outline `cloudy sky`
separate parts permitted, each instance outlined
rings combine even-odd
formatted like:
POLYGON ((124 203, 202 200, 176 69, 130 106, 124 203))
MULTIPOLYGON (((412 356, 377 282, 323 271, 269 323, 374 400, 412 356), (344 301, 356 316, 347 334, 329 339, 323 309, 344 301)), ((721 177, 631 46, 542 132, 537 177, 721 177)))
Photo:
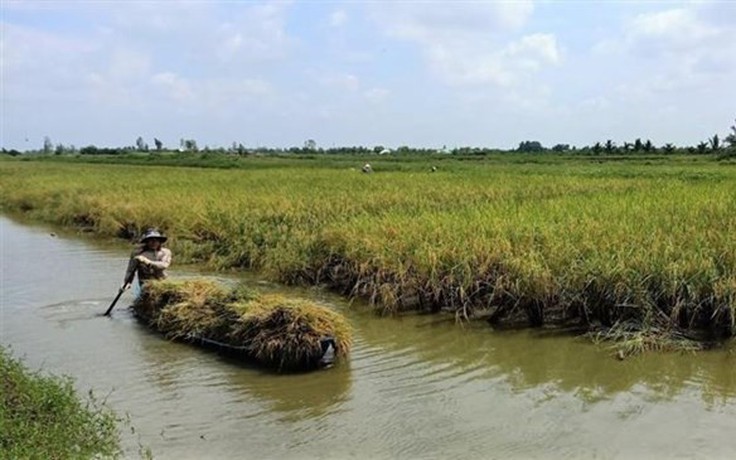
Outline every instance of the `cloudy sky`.
POLYGON ((5 148, 38 149, 46 136, 61 144, 111 146, 132 145, 140 135, 151 143, 154 136, 175 147, 181 138, 193 138, 201 145, 293 146, 312 138, 322 147, 346 145, 515 147, 521 140, 538 140, 545 144, 568 143, 580 146, 600 141, 650 138, 656 143, 694 144, 716 133, 726 134, 736 118, 736 2, 446 1, 222 1, 2 1, 1 26, 2 114, 0 140, 5 148))

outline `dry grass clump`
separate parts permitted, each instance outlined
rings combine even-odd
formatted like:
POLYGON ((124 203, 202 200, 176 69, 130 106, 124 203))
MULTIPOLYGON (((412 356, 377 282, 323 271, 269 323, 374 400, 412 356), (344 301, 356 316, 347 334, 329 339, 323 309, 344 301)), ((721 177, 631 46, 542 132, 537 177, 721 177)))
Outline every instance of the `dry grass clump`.
POLYGON ((304 300, 289 299, 283 296, 259 294, 242 286, 231 290, 212 281, 202 280, 172 281, 164 280, 150 282, 132 307, 138 316, 169 338, 217 345, 225 351, 234 351, 278 371, 294 371, 316 369, 323 354, 320 340, 326 337, 334 338, 337 356, 346 357, 351 345, 351 328, 341 314, 304 300))
POLYGON ((602 328, 586 333, 597 344, 611 343, 611 347, 619 359, 623 359, 650 351, 661 352, 693 352, 703 350, 713 346, 715 342, 706 340, 701 337, 696 337, 688 335, 681 329, 665 325, 661 327, 651 327, 643 328, 641 324, 634 322, 619 322, 608 328, 602 328))

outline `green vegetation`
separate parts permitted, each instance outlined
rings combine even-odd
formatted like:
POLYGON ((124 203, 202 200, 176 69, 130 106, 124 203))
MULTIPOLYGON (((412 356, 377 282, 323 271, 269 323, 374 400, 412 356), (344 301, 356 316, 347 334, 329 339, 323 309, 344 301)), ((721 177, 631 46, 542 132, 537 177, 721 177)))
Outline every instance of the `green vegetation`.
POLYGON ((348 355, 352 340, 350 327, 343 316, 327 308, 300 299, 288 299, 279 295, 260 294, 241 287, 231 290, 211 281, 201 280, 190 280, 179 282, 162 280, 150 282, 133 306, 133 310, 153 328, 173 339, 223 345, 247 358, 278 371, 298 371, 318 369, 323 353, 320 340, 330 336, 335 342, 337 356, 342 357, 348 355))
MULTIPOLYGON (((54 144, 47 135, 44 139, 43 147, 38 150, 28 150, 24 153, 31 155, 37 154, 63 156, 89 156, 108 155, 121 157, 135 154, 170 155, 179 153, 194 154, 201 152, 205 155, 229 156, 276 155, 352 155, 385 154, 416 155, 449 154, 457 156, 481 156, 518 153, 533 154, 548 153, 576 155, 580 156, 643 155, 721 154, 727 157, 733 156, 736 149, 736 128, 731 126, 732 133, 726 136, 724 145, 717 134, 696 146, 692 145, 677 146, 672 143, 665 143, 658 147, 651 140, 638 138, 631 142, 625 141, 618 145, 614 140, 610 139, 590 145, 576 146, 568 144, 556 144, 550 148, 535 140, 521 141, 516 149, 507 149, 464 146, 452 148, 417 148, 404 145, 391 150, 381 145, 371 147, 363 146, 345 146, 326 148, 320 147, 314 139, 307 139, 301 147, 294 146, 285 148, 247 147, 240 143, 234 142, 228 147, 218 146, 199 148, 196 140, 181 138, 178 149, 165 148, 161 140, 153 138, 155 150, 151 150, 145 139, 139 136, 133 145, 114 147, 100 147, 93 145, 88 145, 78 149, 73 145, 54 144)), ((18 151, 2 149, 3 154, 22 154, 18 151)))
POLYGON ((83 227, 104 236, 134 237, 146 226, 160 226, 170 234, 176 261, 199 263, 215 269, 255 269, 282 283, 322 284, 348 295, 368 299, 381 312, 420 311, 450 311, 463 318, 483 318, 498 326, 567 326, 599 336, 634 338, 637 349, 656 348, 638 332, 676 343, 695 338, 701 346, 733 335, 736 300, 736 170, 729 161, 717 162, 709 155, 575 157, 558 154, 524 154, 456 157, 451 155, 267 157, 212 157, 193 155, 99 157, 94 161, 183 164, 190 168, 128 164, 86 164, 72 158, 38 162, 7 159, 0 163, 0 190, 3 210, 24 212, 33 218, 62 225, 83 227), (369 160, 376 174, 361 174, 358 169, 369 160), (227 169, 203 169, 195 166, 221 166, 227 169))
POLYGON ((77 397, 70 379, 32 373, 0 346, 0 459, 60 459, 105 458, 120 456, 115 416, 108 408, 92 399, 86 405, 77 397))

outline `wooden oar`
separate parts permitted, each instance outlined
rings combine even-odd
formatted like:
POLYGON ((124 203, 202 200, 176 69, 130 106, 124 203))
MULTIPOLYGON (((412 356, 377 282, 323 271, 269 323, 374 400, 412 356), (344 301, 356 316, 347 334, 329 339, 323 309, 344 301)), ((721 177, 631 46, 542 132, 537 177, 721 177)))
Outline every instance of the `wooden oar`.
MULTIPOLYGON (((124 291, 123 287, 121 287, 118 292, 116 296, 105 313, 104 312, 103 316, 109 316, 115 305, 121 296, 124 291)), ((126 285, 132 283, 136 270, 133 270, 130 276, 125 280, 124 285, 126 285)))
POLYGON ((118 292, 116 296, 107 310, 103 315, 104 316, 109 316, 112 310, 124 291, 125 290, 121 287, 118 292))

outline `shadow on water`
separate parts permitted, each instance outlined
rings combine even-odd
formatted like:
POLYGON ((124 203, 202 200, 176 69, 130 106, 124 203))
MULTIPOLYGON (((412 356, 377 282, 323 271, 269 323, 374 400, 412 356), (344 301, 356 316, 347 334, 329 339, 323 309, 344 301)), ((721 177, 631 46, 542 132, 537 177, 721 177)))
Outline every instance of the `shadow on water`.
POLYGON ((263 401, 269 402, 269 409, 283 414, 282 420, 318 419, 331 414, 344 402, 348 400, 352 383, 352 378, 349 363, 341 363, 331 369, 300 375, 271 375, 264 373, 232 373, 229 380, 231 384, 230 390, 240 392, 242 398, 248 398, 255 397, 263 401))

